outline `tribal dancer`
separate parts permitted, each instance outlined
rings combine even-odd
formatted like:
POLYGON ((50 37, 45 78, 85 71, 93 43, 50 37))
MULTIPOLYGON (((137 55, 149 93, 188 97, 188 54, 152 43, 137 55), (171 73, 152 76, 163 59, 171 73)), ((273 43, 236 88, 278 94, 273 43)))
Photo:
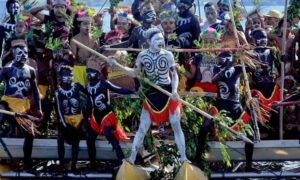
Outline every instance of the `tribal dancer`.
POLYGON ((147 2, 145 2, 141 4, 140 8, 140 12, 142 16, 142 26, 138 26, 133 29, 130 37, 129 40, 126 41, 118 44, 108 46, 108 47, 119 48, 123 47, 142 48, 148 48, 149 46, 148 42, 147 44, 147 39, 145 35, 147 30, 152 27, 153 27, 153 24, 156 19, 156 14, 154 9, 151 3, 147 2))
POLYGON ((79 150, 79 145, 80 139, 82 132, 82 127, 84 119, 80 102, 80 93, 84 93, 86 92, 83 86, 78 83, 73 83, 73 77, 72 68, 69 66, 61 66, 59 73, 60 87, 56 90, 55 94, 57 106, 58 115, 61 123, 59 124, 57 141, 58 145, 58 152, 60 165, 63 169, 64 165, 64 141, 72 145, 72 159, 71 170, 74 171, 76 170, 76 166, 79 150))
MULTIPOLYGON (((5 81, 5 90, 4 95, 1 102, 1 108, 8 107, 11 111, 19 113, 28 113, 31 109, 30 104, 30 100, 32 96, 36 107, 37 107, 37 111, 31 113, 38 117, 42 117, 41 106, 36 80, 36 74, 34 69, 25 63, 28 59, 28 50, 25 41, 21 39, 12 40, 11 44, 13 49, 13 54, 15 58, 13 62, 8 67, 4 67, 1 71, 0 76, 0 81, 5 81)), ((32 162, 31 157, 33 142, 33 135, 24 130, 23 131, 25 138, 23 147, 24 157, 24 170, 30 170, 32 166, 32 162)))
POLYGON ((112 144, 113 148, 116 152, 118 159, 120 165, 125 157, 119 144, 119 140, 123 140, 127 139, 125 134, 118 125, 118 121, 111 108, 108 103, 108 97, 107 90, 122 94, 130 94, 134 92, 132 91, 115 86, 105 79, 101 78, 101 68, 98 62, 90 60, 87 65, 87 75, 88 83, 86 88, 88 95, 89 107, 88 117, 90 117, 88 128, 87 143, 90 162, 92 169, 95 169, 96 152, 95 143, 96 138, 100 134, 104 134, 108 141, 112 144))
MULTIPOLYGON (((126 68, 128 75, 135 77, 135 71, 142 72, 146 78, 157 85, 172 93, 172 98, 169 97, 157 90, 152 88, 146 92, 146 98, 143 103, 143 107, 140 119, 140 125, 138 131, 135 136, 132 147, 131 155, 128 160, 133 164, 135 163, 137 152, 142 143, 147 132, 151 125, 151 121, 152 121, 158 124, 163 124, 169 117, 172 128, 174 132, 175 140, 181 156, 180 158, 181 162, 186 161, 187 159, 185 151, 185 142, 184 135, 182 131, 180 123, 181 103, 178 102, 179 96, 177 92, 178 80, 174 58, 172 53, 163 49, 164 45, 164 38, 162 32, 157 28, 152 28, 147 31, 146 36, 150 45, 149 49, 144 50, 138 55, 135 66, 135 70, 130 68, 126 68)), ((114 63, 118 63, 115 60, 114 63)))
MULTIPOLYGON (((92 16, 94 15, 92 10, 88 8, 88 10, 78 12, 76 16, 75 17, 74 25, 79 27, 81 32, 72 38, 74 39, 93 49, 97 49, 97 40, 94 40, 90 31, 91 31, 91 25, 93 18, 92 16)), ((72 51, 75 56, 74 73, 74 82, 77 82, 84 86, 86 85, 86 61, 91 57, 91 53, 88 51, 82 48, 78 47, 75 43, 71 41, 71 45, 72 51)))
POLYGON ((177 7, 179 10, 178 16, 179 15, 176 25, 177 25, 176 32, 178 36, 178 38, 182 40, 184 44, 183 45, 184 48, 191 48, 193 45, 194 47, 193 41, 197 39, 199 39, 198 38, 200 34, 200 27, 199 22, 195 16, 195 15, 190 12, 189 9, 191 8, 194 1, 195 0, 180 0, 177 6, 177 7))
MULTIPOLYGON (((268 42, 267 34, 265 30, 261 29, 257 29, 252 33, 253 35, 254 41, 256 45, 255 49, 253 51, 257 56, 257 60, 263 65, 256 68, 252 75, 252 83, 251 92, 253 97, 258 97, 263 107, 262 107, 265 111, 270 112, 270 108, 267 108, 269 104, 275 101, 280 101, 280 91, 278 86, 275 81, 276 77, 276 70, 279 69, 279 59, 278 51, 274 48, 270 48, 266 47, 268 42)), ((277 118, 275 118, 276 114, 272 114, 272 119, 270 122, 271 127, 277 130, 279 125, 277 118)), ((278 137, 278 131, 273 131, 271 134, 271 138, 275 138, 278 137)), ((270 120, 267 116, 265 120, 270 120)))
MULTIPOLYGON (((240 95, 239 91, 240 81, 240 77, 242 73, 242 67, 239 65, 234 65, 233 58, 232 60, 232 55, 226 52, 224 52, 219 55, 220 60, 218 61, 219 67, 216 67, 215 70, 216 75, 213 78, 213 83, 217 83, 217 99, 214 103, 214 105, 210 111, 211 114, 216 115, 218 111, 225 110, 228 112, 228 117, 232 118, 232 120, 236 122, 237 120, 242 119, 245 123, 249 123, 251 117, 244 111, 242 106, 240 103, 240 95)), ((196 163, 200 163, 202 159, 205 148, 204 149, 207 136, 213 124, 213 120, 205 118, 202 127, 198 136, 198 141, 197 154, 202 156, 196 160, 196 163)), ((246 160, 246 171, 252 170, 252 162, 253 148, 254 148, 252 144, 247 143, 245 144, 246 160)), ((235 123, 230 127, 236 130, 242 127, 239 123, 235 123)))
POLYGON ((0 25, 0 58, 2 53, 2 48, 3 42, 7 41, 10 37, 12 32, 14 31, 15 27, 15 15, 19 13, 20 13, 20 5, 18 0, 7 0, 6 5, 7 12, 9 13, 9 20, 6 22, 0 25))

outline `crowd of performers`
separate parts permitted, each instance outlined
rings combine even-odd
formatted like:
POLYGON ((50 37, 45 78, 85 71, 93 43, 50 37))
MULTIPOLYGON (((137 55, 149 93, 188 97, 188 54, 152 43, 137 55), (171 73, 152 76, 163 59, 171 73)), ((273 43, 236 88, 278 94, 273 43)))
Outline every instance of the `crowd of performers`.
MULTIPOLYGON (((180 0, 176 2, 169 0, 135 0, 131 8, 111 8, 111 32, 99 34, 103 24, 103 12, 97 12, 83 4, 73 4, 65 0, 48 1, 45 6, 23 8, 18 0, 7 0, 6 7, 9 17, 0 25, 0 47, 2 67, 0 77, 4 83, 5 89, 1 100, 0 107, 13 112, 30 114, 41 119, 39 129, 42 133, 54 109, 59 120, 57 124, 57 143, 60 166, 64 168, 64 141, 72 145, 72 170, 76 170, 76 165, 79 148, 79 142, 83 134, 86 139, 91 168, 96 168, 96 153, 95 140, 99 134, 104 135, 113 147, 120 165, 125 156, 118 141, 127 139, 126 135, 120 127, 109 102, 108 90, 120 94, 134 94, 140 86, 137 73, 141 73, 152 82, 171 93, 170 97, 153 88, 146 92, 143 102, 139 128, 134 138, 130 156, 127 160, 134 165, 139 148, 152 122, 162 126, 168 119, 174 132, 175 142, 179 150, 181 162, 188 161, 185 150, 185 139, 180 123, 181 105, 178 92, 185 91, 216 93, 217 96, 209 113, 213 115, 224 109, 234 121, 242 119, 249 124, 251 117, 249 111, 241 100, 241 93, 245 82, 241 78, 243 67, 235 56, 235 52, 215 52, 191 53, 187 52, 173 53, 165 48, 194 49, 208 47, 232 48, 247 47, 260 65, 255 68, 246 65, 245 69, 249 77, 252 96, 259 99, 262 108, 269 112, 268 125, 272 128, 260 131, 263 139, 279 139, 279 114, 274 112, 280 100, 280 88, 285 88, 286 101, 299 100, 299 94, 295 93, 300 79, 298 58, 299 54, 300 31, 293 29, 295 23, 288 19, 286 36, 287 48, 282 53, 283 25, 282 15, 273 9, 263 16, 258 10, 248 15, 245 30, 241 24, 236 25, 238 39, 235 38, 235 27, 229 15, 229 4, 220 0, 217 4, 208 2, 204 7, 205 21, 196 16, 194 0, 180 0), (78 45, 76 41, 108 57, 110 62, 103 61, 86 49, 78 45), (280 87, 280 62, 285 62, 285 87, 280 87), (125 51, 123 48, 143 49, 140 53, 125 51), (134 62, 129 63, 126 58, 130 54, 134 62), (86 97, 87 104, 83 105, 82 96, 86 97), (123 71, 115 65, 124 66, 123 71), (54 97, 54 105, 50 97, 54 97)), ((20 127, 11 116, 1 114, 2 136, 13 137, 24 137, 24 170, 30 170, 32 166, 31 156, 34 137, 31 132, 20 127)), ((300 113, 298 104, 286 107, 285 125, 285 138, 299 138, 300 113)), ((207 137, 214 122, 210 119, 204 119, 198 141, 197 156, 202 157, 207 137)), ((254 145, 246 143, 245 147, 246 157, 246 170, 250 170, 254 145)), ((234 9, 240 6, 235 0, 234 9)), ((202 159, 198 158, 195 163, 201 163, 202 159)))

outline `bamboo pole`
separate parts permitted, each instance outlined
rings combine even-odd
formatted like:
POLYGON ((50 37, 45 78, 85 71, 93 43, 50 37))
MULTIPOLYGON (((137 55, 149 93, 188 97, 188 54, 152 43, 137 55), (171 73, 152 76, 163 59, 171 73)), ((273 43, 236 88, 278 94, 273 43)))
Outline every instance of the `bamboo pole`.
POLYGON ((276 104, 275 104, 268 105, 273 107, 282 106, 297 105, 300 104, 300 101, 291 101, 287 102, 283 102, 276 104))
MULTIPOLYGON (((285 55, 286 51, 286 45, 287 27, 287 18, 288 0, 285 0, 285 5, 284 18, 284 22, 283 26, 284 30, 283 31, 282 48, 282 55, 285 55)), ((280 100, 283 101, 284 91, 284 84, 285 68, 285 64, 282 60, 281 62, 281 76, 280 87, 281 85, 280 94, 280 100)), ((283 106, 281 106, 280 109, 280 120, 279 124, 280 132, 280 138, 282 141, 283 137, 283 106)))
POLYGON ((14 112, 9 111, 1 109, 0 108, 0 112, 1 114, 5 114, 11 116, 17 117, 21 117, 32 120, 33 121, 39 121, 40 119, 36 117, 25 114, 21 114, 14 112))
MULTIPOLYGON (((243 48, 211 48, 193 49, 182 49, 170 48, 165 49, 172 52, 204 52, 222 52, 227 51, 229 52, 238 51, 240 52, 246 50, 243 48)), ((104 48, 105 51, 127 51, 136 52, 140 52, 146 49, 132 48, 104 48)))
MULTIPOLYGON (((241 46, 238 35, 235 22, 232 8, 232 4, 231 0, 229 0, 228 3, 229 3, 229 7, 231 20, 233 24, 234 28, 233 27, 235 38, 237 43, 237 47, 240 48, 241 46)), ((252 99, 252 97, 250 89, 249 82, 246 70, 244 61, 241 60, 241 62, 243 74, 245 81, 247 95, 248 99, 252 99)), ((254 109, 252 104, 249 104, 250 107, 249 108, 251 112, 252 117, 254 121, 255 131, 258 131, 256 132, 255 133, 256 137, 256 141, 260 141, 260 134, 257 122, 257 115, 254 109)))
MULTIPOLYGON (((109 62, 109 59, 105 56, 96 51, 73 39, 72 41, 80 47, 86 50, 99 57, 100 57, 100 59, 106 62, 109 62)), ((253 142, 248 138, 244 135, 236 131, 229 127, 225 124, 220 122, 219 125, 231 132, 234 135, 245 142, 253 144, 253 142)), ((179 99, 180 102, 185 105, 189 107, 200 114, 209 119, 214 119, 214 117, 198 108, 195 106, 181 99, 179 99)), ((136 73, 137 78, 142 79, 148 84, 156 89, 160 91, 164 94, 170 97, 172 97, 172 94, 159 86, 151 82, 146 78, 143 78, 136 73)), ((125 68, 125 67, 118 63, 114 64, 119 68, 124 71, 128 71, 125 68)))

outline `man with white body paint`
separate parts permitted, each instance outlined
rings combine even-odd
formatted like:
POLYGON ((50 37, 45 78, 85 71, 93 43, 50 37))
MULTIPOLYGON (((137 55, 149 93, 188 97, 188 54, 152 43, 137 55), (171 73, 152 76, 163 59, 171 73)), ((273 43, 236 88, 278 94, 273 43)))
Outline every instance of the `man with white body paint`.
MULTIPOLYGON (((180 159, 182 162, 187 160, 185 149, 185 141, 183 132, 180 123, 181 103, 178 102, 179 96, 177 92, 178 80, 173 54, 167 50, 161 49, 165 46, 164 37, 161 31, 157 28, 151 28, 145 32, 150 48, 140 52, 136 60, 135 69, 130 68, 126 68, 128 75, 136 77, 136 72, 141 73, 153 83, 172 93, 172 98, 153 88, 150 88, 145 94, 145 99, 143 103, 143 107, 140 119, 140 125, 133 142, 131 154, 128 160, 130 163, 134 164, 138 150, 141 145, 148 130, 150 128, 151 122, 155 122, 157 124, 163 124, 169 118, 173 131, 174 131, 175 141, 181 155, 180 159)), ((116 60, 112 60, 112 64, 117 64, 116 60)))

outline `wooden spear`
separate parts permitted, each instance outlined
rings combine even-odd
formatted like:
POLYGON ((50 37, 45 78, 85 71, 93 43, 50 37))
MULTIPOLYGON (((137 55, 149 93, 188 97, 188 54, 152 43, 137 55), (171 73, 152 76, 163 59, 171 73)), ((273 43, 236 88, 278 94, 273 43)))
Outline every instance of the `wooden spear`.
MULTIPOLYGON (((257 117, 258 117, 254 108, 252 104, 249 104, 250 107, 249 108, 251 112, 252 118, 254 121, 254 130, 256 131, 255 134, 256 141, 260 141, 260 134, 258 125, 257 121, 257 117)), ((228 3, 229 3, 229 7, 231 20, 233 24, 233 29, 237 45, 238 48, 242 47, 241 46, 239 39, 235 22, 232 8, 232 4, 231 0, 229 0, 228 3)), ((243 74, 245 81, 247 96, 250 101, 252 98, 251 92, 250 89, 249 82, 246 70, 245 64, 243 60, 241 60, 241 62, 243 74)))
MULTIPOLYGON (((283 28, 284 28, 283 32, 282 45, 282 55, 285 55, 286 51, 286 45, 287 27, 287 18, 288 0, 285 0, 285 6, 284 21, 283 28)), ((281 76, 280 87, 281 85, 280 94, 280 100, 283 101, 284 97, 284 84, 285 68, 285 64, 282 60, 281 62, 281 76)), ((282 141, 283 137, 283 106, 281 106, 280 109, 280 122, 279 126, 280 130, 280 138, 282 141)))
MULTIPOLYGON (((97 56, 102 60, 106 62, 109 62, 109 58, 90 48, 81 43, 76 40, 73 39, 72 41, 80 47, 88 51, 97 56)), ((220 123, 219 125, 226 129, 238 138, 244 141, 245 142, 253 144, 253 142, 248 138, 244 135, 236 131, 229 127, 225 124, 221 122, 220 123)), ((214 118, 214 117, 198 108, 195 106, 181 99, 179 99, 180 102, 185 105, 189 107, 200 114, 209 119, 213 120, 214 118)), ((153 83, 146 78, 144 78, 136 74, 137 77, 144 80, 146 83, 170 97, 172 97, 172 94, 159 86, 153 83)), ((119 68, 124 71, 128 71, 125 68, 125 67, 118 63, 114 64, 119 68)))
MULTIPOLYGON (((222 52, 226 51, 230 52, 237 51, 241 51, 239 52, 246 50, 243 48, 211 48, 193 49, 184 49, 170 48, 165 49, 172 52, 195 52, 193 53, 202 52, 222 52)), ((112 48, 106 47, 108 48, 104 48, 104 50, 111 51, 124 51, 139 52, 144 50, 146 49, 134 48, 112 48)))

